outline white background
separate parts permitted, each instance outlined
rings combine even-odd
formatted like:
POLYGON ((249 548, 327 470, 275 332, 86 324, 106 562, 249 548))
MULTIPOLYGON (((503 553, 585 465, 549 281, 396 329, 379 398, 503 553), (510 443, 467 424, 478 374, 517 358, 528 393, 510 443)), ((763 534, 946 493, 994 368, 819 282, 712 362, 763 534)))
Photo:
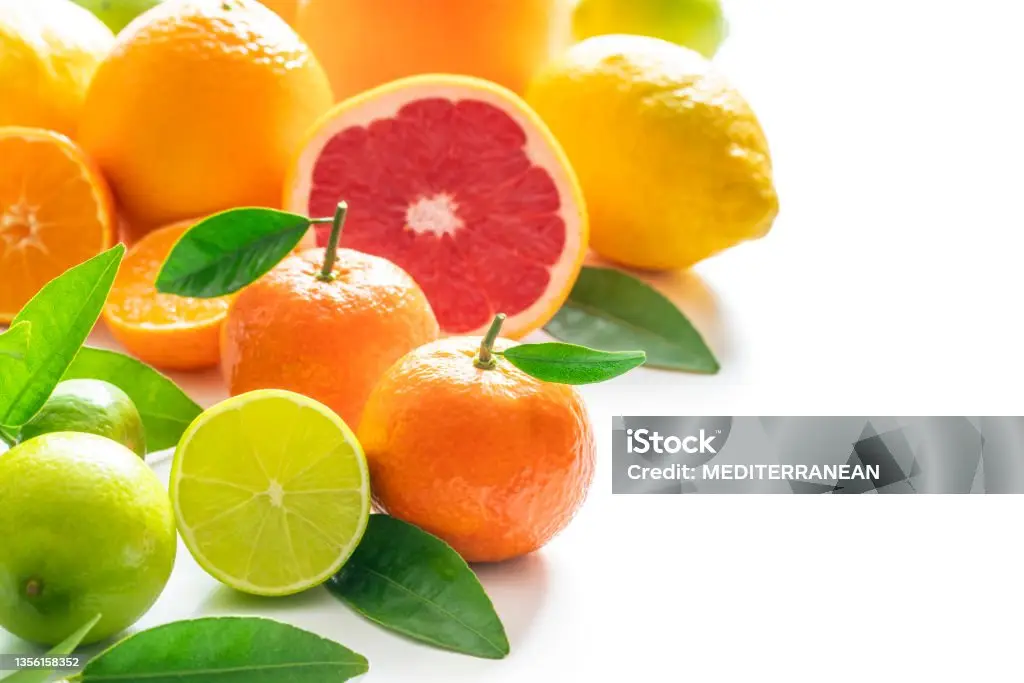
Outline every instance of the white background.
MULTIPOLYGON (((771 235, 702 264, 692 273, 658 280, 702 328, 722 360, 723 373, 709 378, 643 371, 584 391, 599 438, 600 470, 589 500, 572 527, 536 556, 479 572, 508 628, 513 653, 506 661, 489 662, 423 648, 372 627, 319 591, 279 601, 235 595, 199 571, 183 548, 168 590, 139 627, 205 614, 268 614, 339 640, 371 659, 370 681, 652 681, 1021 681, 1019 620, 1024 600, 1020 497, 611 496, 610 419, 613 414, 1020 414, 1024 358, 1020 317, 1024 133, 1022 11, 1017 0, 731 0, 732 36, 717 60, 755 107, 771 141, 783 211, 771 235)), ((213 375, 186 382, 205 404, 220 397, 213 375)), ((0 634, 0 652, 16 646, 0 634)))

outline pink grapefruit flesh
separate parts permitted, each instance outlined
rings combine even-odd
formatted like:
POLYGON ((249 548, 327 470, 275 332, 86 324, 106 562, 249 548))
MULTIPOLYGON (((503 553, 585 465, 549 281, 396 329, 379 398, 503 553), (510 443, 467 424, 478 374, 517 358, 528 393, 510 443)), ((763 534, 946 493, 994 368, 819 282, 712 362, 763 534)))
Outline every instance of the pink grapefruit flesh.
MULTIPOLYGON (((562 304, 578 274, 586 248, 586 217, 577 181, 561 149, 545 126, 518 96, 486 81, 456 76, 420 76, 391 83, 341 103, 315 126, 296 162, 285 195, 288 209, 314 217, 330 216, 341 199, 350 205, 340 245, 389 259, 407 271, 423 289, 445 334, 481 334, 496 313, 506 313, 505 336, 520 337, 546 323, 562 304)), ((317 243, 325 246, 330 227, 322 224, 317 230, 317 243)))

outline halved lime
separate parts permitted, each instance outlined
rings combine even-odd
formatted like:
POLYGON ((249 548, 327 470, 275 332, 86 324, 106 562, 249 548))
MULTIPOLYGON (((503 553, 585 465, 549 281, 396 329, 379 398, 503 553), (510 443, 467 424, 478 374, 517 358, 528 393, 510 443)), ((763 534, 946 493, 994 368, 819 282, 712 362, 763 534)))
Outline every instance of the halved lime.
POLYGON ((197 562, 211 575, 232 588, 256 595, 289 595, 317 586, 336 573, 359 543, 367 525, 370 508, 369 474, 362 448, 344 421, 327 407, 303 395, 281 390, 258 390, 227 399, 201 414, 184 434, 175 453, 170 482, 170 492, 182 539, 197 562))

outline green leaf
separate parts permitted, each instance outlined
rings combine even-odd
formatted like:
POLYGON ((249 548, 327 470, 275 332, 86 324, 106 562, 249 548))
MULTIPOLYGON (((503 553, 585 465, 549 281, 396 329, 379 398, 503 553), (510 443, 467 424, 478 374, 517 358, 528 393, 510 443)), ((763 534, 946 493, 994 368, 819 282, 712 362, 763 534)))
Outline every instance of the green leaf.
POLYGON ((274 620, 251 617, 213 617, 171 623, 132 635, 94 658, 74 679, 89 683, 116 682, 178 683, 339 683, 368 672, 368 662, 364 657, 331 640, 274 620))
POLYGON ((185 430, 202 411, 201 407, 197 404, 169 378, 144 363, 133 358, 116 352, 89 347, 83 347, 62 379, 95 379, 104 380, 118 386, 132 399, 142 418, 145 429, 148 452, 154 452, 176 446, 185 430))
POLYGON ((231 294, 250 284, 268 272, 296 247, 311 225, 310 219, 300 215, 265 208, 242 208, 222 212, 197 223, 178 240, 165 261, 156 281, 157 290, 163 293, 202 298, 210 298, 231 294))
POLYGON ((125 250, 124 245, 119 245, 72 268, 48 283, 28 302, 15 318, 12 325, 25 321, 32 322, 32 340, 22 363, 7 368, 4 374, 4 390, 0 397, 0 425, 19 427, 25 423, 41 408, 63 375, 96 322, 113 282, 125 250))
MULTIPOLYGON (((31 321, 23 321, 11 327, 0 335, 0 369, 5 362, 22 361, 27 353, 31 337, 31 321)), ((4 375, 0 374, 0 389, 2 385, 4 375)))
POLYGON ((585 267, 562 308, 544 329, 557 339, 590 347, 608 350, 641 349, 646 352, 648 366, 672 370, 713 374, 719 371, 720 365, 700 334, 672 302, 647 284, 625 273, 609 268, 585 267))
POLYGON ((534 344, 524 344, 508 348, 502 354, 510 363, 527 374, 547 382, 575 385, 603 382, 625 373, 643 364, 645 360, 644 351, 623 351, 615 352, 601 351, 569 343, 549 342, 534 344))
POLYGON ((388 629, 437 647, 489 659, 499 659, 509 655, 510 648, 503 626, 482 586, 465 561, 443 541, 414 526, 387 515, 376 514, 371 517, 362 541, 344 566, 326 585, 329 591, 362 615, 388 629))
MULTIPOLYGON (((58 657, 70 655, 101 619, 102 615, 98 614, 61 642, 47 652, 45 656, 58 657)), ((54 673, 54 669, 22 669, 2 679, 4 683, 44 683, 54 673)))

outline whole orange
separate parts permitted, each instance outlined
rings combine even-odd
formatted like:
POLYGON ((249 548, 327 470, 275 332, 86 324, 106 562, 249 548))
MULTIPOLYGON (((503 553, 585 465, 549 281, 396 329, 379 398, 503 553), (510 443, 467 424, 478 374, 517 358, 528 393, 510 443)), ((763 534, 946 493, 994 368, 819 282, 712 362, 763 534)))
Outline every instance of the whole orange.
POLYGON ((568 12, 564 0, 306 0, 299 6, 296 28, 317 55, 329 74, 336 98, 340 100, 397 78, 426 73, 446 73, 470 75, 491 80, 521 93, 531 75, 549 58, 559 42, 568 12))
POLYGON ((326 249, 310 249, 285 259, 266 275, 240 292, 229 309, 221 338, 222 369, 232 396, 258 389, 284 389, 298 392, 329 406, 351 427, 358 425, 366 399, 387 368, 407 352, 438 337, 438 324, 425 295, 407 273, 385 259, 346 249, 338 249, 331 282, 319 279, 326 249))
POLYGON ((327 76, 311 52, 285 21, 255 0, 167 0, 135 21, 118 35, 114 48, 96 72, 86 98, 78 138, 97 161, 111 183, 126 219, 137 231, 242 205, 279 206, 285 169, 308 126, 331 105, 333 100, 327 76))
MULTIPOLYGON (((542 382, 521 372, 502 358, 493 356, 493 368, 478 367, 474 359, 481 345, 481 337, 450 337, 420 348, 400 359, 382 378, 367 403, 358 434, 370 467, 373 496, 379 507, 442 538, 470 562, 501 561, 538 550, 567 525, 585 498, 595 468, 595 444, 582 397, 570 386, 542 382)), ((499 339, 495 348, 502 351, 515 343, 499 339)))

